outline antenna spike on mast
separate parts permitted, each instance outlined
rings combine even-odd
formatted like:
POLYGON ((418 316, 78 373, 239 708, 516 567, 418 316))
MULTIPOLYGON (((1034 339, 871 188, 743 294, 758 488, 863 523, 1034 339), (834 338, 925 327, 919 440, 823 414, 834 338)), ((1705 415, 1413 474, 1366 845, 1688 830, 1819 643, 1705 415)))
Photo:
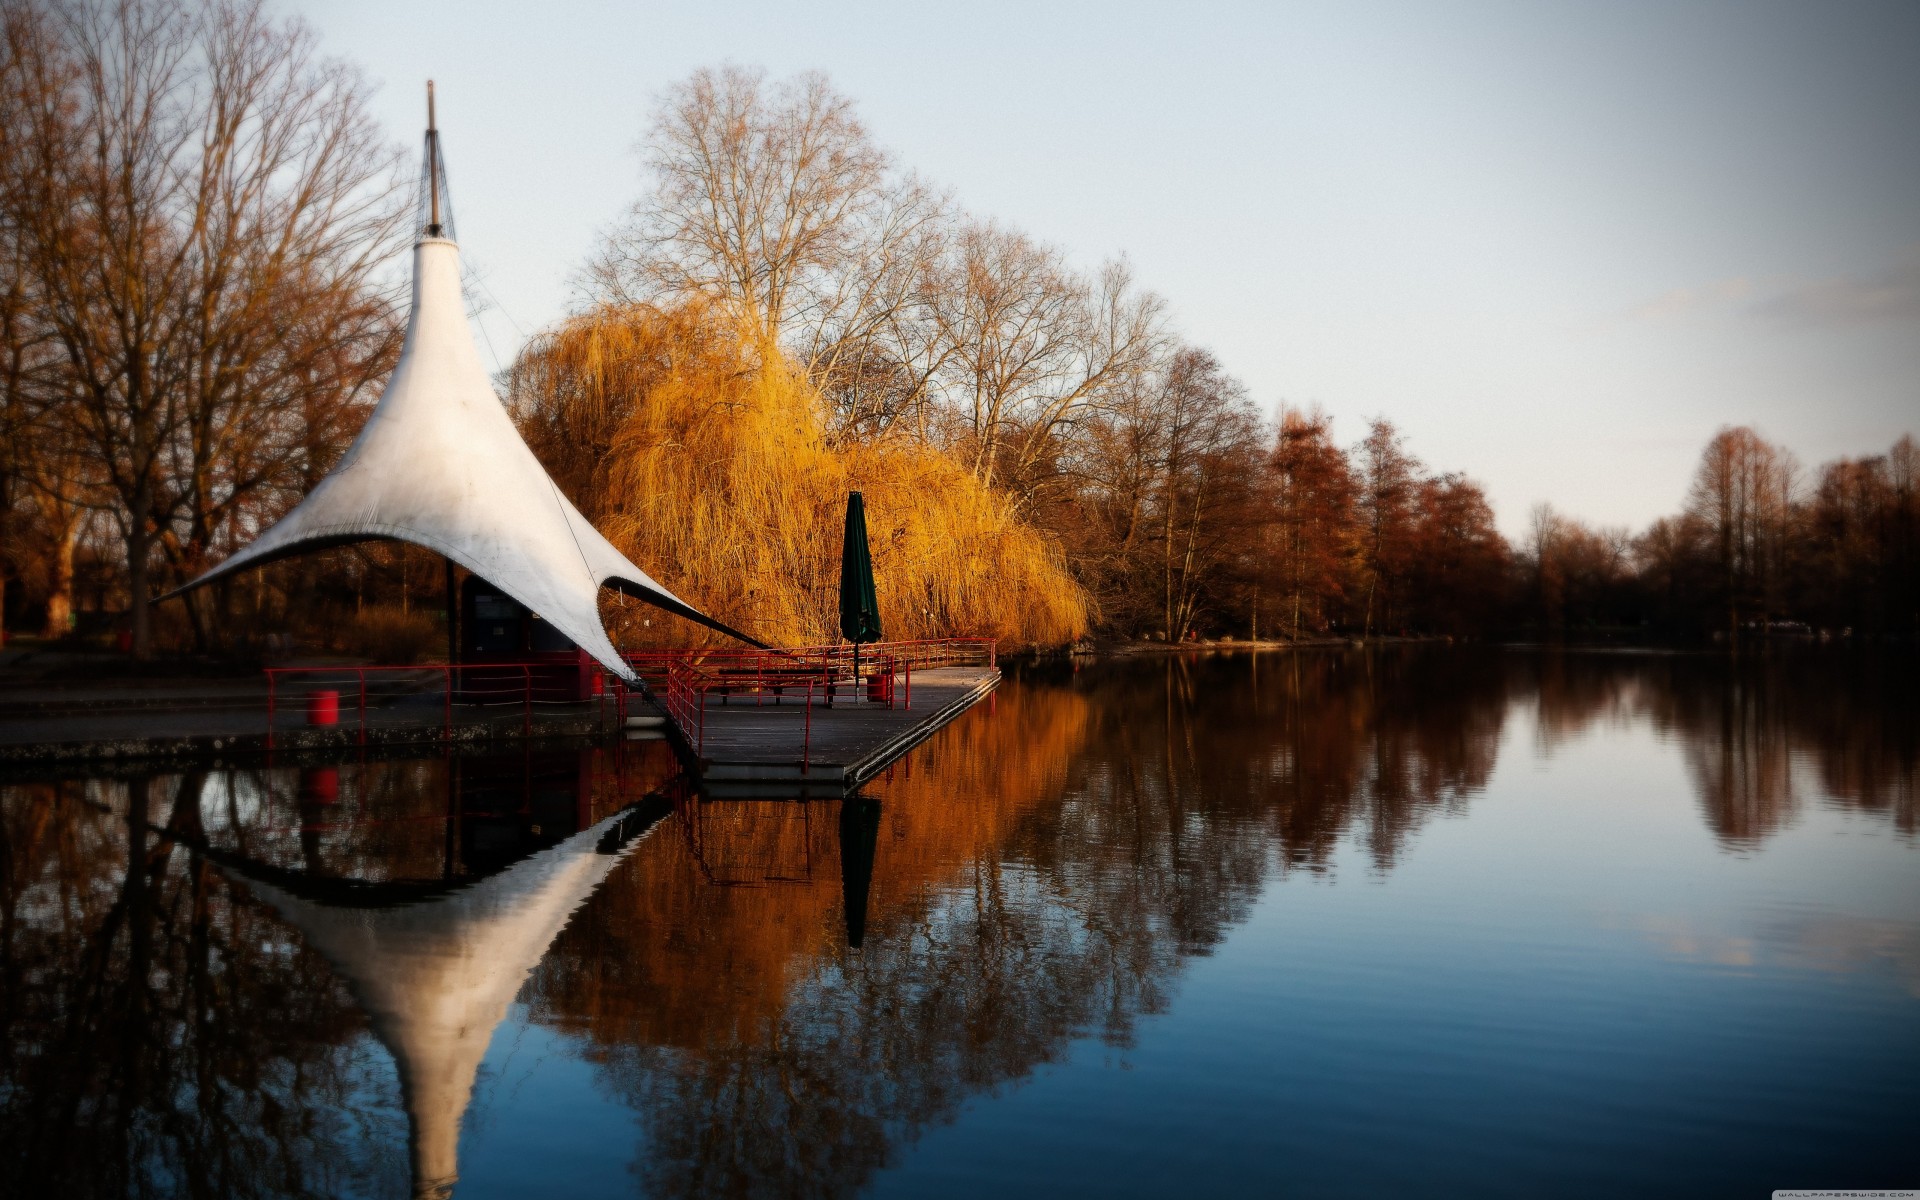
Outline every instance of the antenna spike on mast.
POLYGON ((434 83, 430 78, 427 83, 428 119, 427 141, 429 162, 428 166, 430 201, 430 219, 427 230, 428 236, 439 237, 442 232, 438 196, 439 168, 437 150, 437 133, 435 113, 434 83))

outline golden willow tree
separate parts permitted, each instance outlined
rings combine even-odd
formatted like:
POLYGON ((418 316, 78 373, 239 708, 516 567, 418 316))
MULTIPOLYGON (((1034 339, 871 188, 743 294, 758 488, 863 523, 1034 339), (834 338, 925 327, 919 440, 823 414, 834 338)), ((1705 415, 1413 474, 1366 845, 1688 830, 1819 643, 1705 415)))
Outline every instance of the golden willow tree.
MULTIPOLYGON (((840 542, 847 492, 860 489, 867 497, 874 565, 886 631, 892 639, 978 634, 1016 645, 1052 645, 1074 640, 1087 628, 1087 602, 1053 542, 1018 520, 1007 505, 952 457, 910 438, 835 444, 826 437, 826 401, 795 363, 734 313, 695 302, 673 307, 633 303, 603 305, 536 339, 518 359, 510 378, 511 403, 531 446, 587 516, 621 549, 693 605, 777 645, 834 641, 840 542)), ((648 613, 614 609, 607 626, 630 644, 696 632, 643 624, 648 613)))
MULTIPOLYGON (((979 351, 987 333, 957 346, 950 324, 979 290, 950 286, 955 234, 951 208, 872 142, 849 100, 813 73, 774 84, 759 70, 701 70, 665 94, 643 146, 654 185, 603 244, 584 277, 594 307, 533 345, 513 369, 512 400, 535 447, 605 533, 691 602, 773 642, 833 640, 840 529, 848 490, 866 493, 884 621, 890 637, 987 633, 1017 644, 1061 644, 1086 631, 1088 602, 1055 541, 1021 519, 1024 498, 995 480, 992 462, 1012 438, 1013 402, 1000 404, 988 453, 954 444, 963 422, 942 398, 963 363, 976 363, 969 394, 995 373, 979 351)), ((1075 318, 1093 296, 1046 260, 1058 301, 1022 350, 1027 389, 1078 365, 1069 338, 1103 347, 1095 317, 1075 318)), ((1111 368, 1115 352, 1096 349, 1095 384, 1080 378, 1042 425, 1057 429, 1111 368)))

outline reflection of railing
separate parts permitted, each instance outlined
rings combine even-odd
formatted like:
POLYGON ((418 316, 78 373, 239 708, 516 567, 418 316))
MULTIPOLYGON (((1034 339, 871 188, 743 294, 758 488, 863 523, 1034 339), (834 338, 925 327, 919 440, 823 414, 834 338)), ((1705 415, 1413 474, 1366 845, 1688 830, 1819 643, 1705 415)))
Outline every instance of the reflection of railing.
POLYGON ((589 701, 579 700, 577 678, 571 666, 563 679, 546 663, 489 663, 464 665, 267 667, 267 737, 270 748, 283 711, 283 698, 290 692, 307 703, 306 724, 338 724, 340 707, 350 706, 356 714, 358 741, 365 743, 370 711, 438 702, 442 737, 451 736, 455 705, 491 711, 487 715, 518 711, 521 735, 531 735, 536 706, 577 709, 615 704, 618 716, 624 717, 624 689, 604 686, 611 677, 596 676, 589 701))

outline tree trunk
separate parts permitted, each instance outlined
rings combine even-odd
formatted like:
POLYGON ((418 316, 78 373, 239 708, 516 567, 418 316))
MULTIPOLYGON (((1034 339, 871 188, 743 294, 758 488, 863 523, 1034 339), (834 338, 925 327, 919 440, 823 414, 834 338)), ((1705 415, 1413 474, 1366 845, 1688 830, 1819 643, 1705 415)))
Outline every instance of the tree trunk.
POLYGON ((128 557, 129 601, 129 623, 133 658, 143 660, 151 655, 151 633, 148 559, 153 538, 147 524, 146 505, 136 504, 131 514, 125 539, 128 557))
POLYGON ((71 631, 75 570, 74 561, 80 523, 69 514, 65 527, 56 540, 51 576, 51 588, 47 604, 46 621, 43 634, 48 640, 66 636, 71 631))

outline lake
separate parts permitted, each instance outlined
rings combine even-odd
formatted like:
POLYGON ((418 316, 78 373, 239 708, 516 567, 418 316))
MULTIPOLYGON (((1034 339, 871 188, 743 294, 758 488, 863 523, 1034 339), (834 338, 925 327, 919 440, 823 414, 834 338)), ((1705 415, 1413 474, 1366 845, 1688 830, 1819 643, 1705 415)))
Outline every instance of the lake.
POLYGON ((1755 656, 1421 646, 1014 664, 999 691, 846 802, 700 802, 662 741, 457 758, 304 761, 10 781, 0 788, 0 1172, 9 1195, 1146 1196, 1188 1194, 1757 1197, 1779 1188, 1920 1188, 1920 700, 1911 655, 1802 645, 1755 656))

